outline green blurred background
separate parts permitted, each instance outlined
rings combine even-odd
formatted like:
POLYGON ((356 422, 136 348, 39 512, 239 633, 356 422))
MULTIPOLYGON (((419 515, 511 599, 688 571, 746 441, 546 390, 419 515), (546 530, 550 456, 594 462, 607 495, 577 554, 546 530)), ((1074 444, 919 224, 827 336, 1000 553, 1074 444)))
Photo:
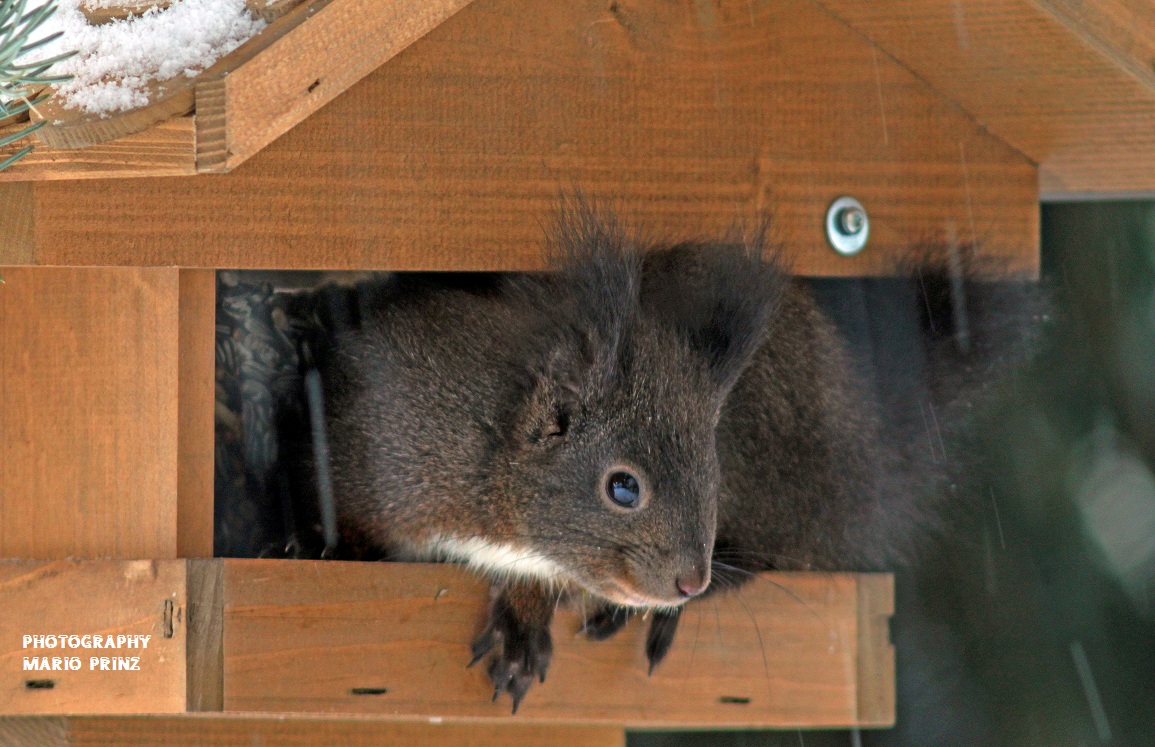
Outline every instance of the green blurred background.
POLYGON ((991 474, 983 477, 990 494, 951 520, 952 530, 939 538, 915 571, 898 576, 898 612, 891 626, 899 664, 898 727, 884 732, 631 733, 629 747, 797 745, 1155 745, 1155 245, 1155 202, 1049 204, 1042 207, 1043 276, 1056 293, 1056 319, 1035 364, 1008 385, 978 432, 991 474))

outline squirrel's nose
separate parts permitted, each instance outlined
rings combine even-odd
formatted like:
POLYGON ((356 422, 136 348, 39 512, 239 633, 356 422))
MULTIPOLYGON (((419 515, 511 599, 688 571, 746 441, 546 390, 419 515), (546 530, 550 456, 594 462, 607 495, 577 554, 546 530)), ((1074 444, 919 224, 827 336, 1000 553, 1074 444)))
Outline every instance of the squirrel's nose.
POLYGON ((705 591, 709 584, 709 579, 708 574, 700 571, 695 571, 678 576, 675 581, 675 584, 679 595, 684 598, 690 598, 698 595, 705 591))

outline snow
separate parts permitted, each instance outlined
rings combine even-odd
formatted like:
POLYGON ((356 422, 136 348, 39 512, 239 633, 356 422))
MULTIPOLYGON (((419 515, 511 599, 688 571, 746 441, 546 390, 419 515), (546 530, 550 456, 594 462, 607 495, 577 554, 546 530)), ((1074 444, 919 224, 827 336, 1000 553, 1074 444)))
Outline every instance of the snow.
MULTIPOLYGON (((33 34, 33 39, 40 39, 58 31, 65 32, 61 38, 28 54, 21 62, 31 62, 76 49, 77 55, 53 66, 51 73, 73 75, 73 80, 56 86, 65 107, 103 116, 146 106, 149 102, 146 85, 152 81, 166 81, 182 75, 194 77, 268 25, 248 11, 244 0, 178 0, 166 9, 151 8, 140 15, 99 25, 89 25, 79 7, 84 0, 57 0, 57 12, 33 34)), ((89 7, 96 7, 95 3, 113 4, 104 0, 88 0, 89 7)))

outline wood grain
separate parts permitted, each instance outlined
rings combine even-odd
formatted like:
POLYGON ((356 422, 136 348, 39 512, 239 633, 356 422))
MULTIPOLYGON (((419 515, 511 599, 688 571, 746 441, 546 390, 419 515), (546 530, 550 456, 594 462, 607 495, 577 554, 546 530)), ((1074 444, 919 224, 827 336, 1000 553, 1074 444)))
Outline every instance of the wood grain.
POLYGON ((857 670, 858 692, 858 717, 861 723, 877 726, 893 726, 897 706, 895 688, 891 685, 895 680, 895 652, 890 640, 890 619, 894 614, 894 580, 892 576, 877 574, 864 574, 857 577, 858 604, 858 666, 857 670))
POLYGON ((0 286, 0 398, 0 557, 52 559, 67 557, 108 558, 173 558, 177 553, 178 270, 155 268, 58 268, 18 267, 0 269, 6 283, 0 286))
POLYGON ((1036 0, 1072 31, 1140 80, 1150 89, 1155 90, 1155 8, 1149 0, 1036 0))
POLYGON ((68 747, 169 747, 175 744, 187 747, 251 747, 255 745, 275 745, 279 747, 314 747, 318 745, 340 745, 350 747, 506 747, 510 745, 527 747, 625 747, 625 735, 621 728, 566 725, 552 726, 512 724, 444 723, 439 724, 371 721, 341 721, 306 718, 283 719, 200 715, 179 717, 115 718, 84 717, 67 719, 68 747))
POLYGON ((816 0, 965 109, 997 135, 1039 164, 1041 188, 1049 197, 1075 193, 1155 190, 1155 80, 1151 52, 1155 39, 1155 10, 1150 3, 1128 0, 898 0, 889 3, 866 0, 816 0))
MULTIPOLYGON (((487 589, 478 579, 454 567, 442 565, 253 561, 233 560, 225 564, 224 706, 227 711, 368 714, 396 717, 510 719, 508 701, 491 702, 484 667, 467 668, 469 643, 483 621, 487 589), (382 694, 354 694, 354 688, 381 688, 382 694)), ((860 644, 880 645, 877 635, 858 635, 859 578, 853 575, 774 574, 734 596, 724 595, 689 606, 672 653, 650 678, 643 653, 644 624, 637 619, 611 641, 596 643, 575 636, 580 622, 572 611, 560 611, 553 628, 555 649, 547 684, 535 686, 515 717, 516 722, 582 722, 648 727, 826 727, 889 724, 894 715, 874 708, 860 715, 859 663, 864 656, 880 663, 873 671, 881 678, 887 674, 882 662, 892 654, 883 637, 881 651, 859 651, 860 644)), ((867 595, 878 603, 868 616, 883 615, 888 587, 881 583, 867 595)), ((888 680, 869 684, 875 694, 893 688, 893 669, 888 680)))
POLYGON ((60 560, 49 562, 0 560, 0 659, 0 714, 145 713, 183 712, 185 705, 185 627, 182 621, 167 611, 183 606, 185 595, 184 562, 147 560, 126 562, 60 560), (146 648, 99 649, 71 648, 35 649, 23 647, 23 635, 151 635, 146 648), (79 657, 82 665, 78 671, 24 671, 23 659, 36 656, 79 657), (139 671, 105 671, 90 669, 90 657, 139 657, 139 671), (29 688, 26 683, 31 680, 51 680, 52 688, 29 688))
POLYGON ((214 423, 215 389, 216 272, 211 270, 184 269, 179 271, 179 332, 178 429, 178 478, 177 555, 183 558, 213 558, 214 526, 214 459, 215 427, 214 423))
MULTIPOLYGON (((489 593, 483 581, 455 566, 445 565, 238 560, 101 561, 9 561, 0 564, 0 713, 59 715, 175 712, 220 709, 248 714, 339 714, 344 718, 375 717, 429 725, 466 721, 519 726, 575 724, 657 728, 883 726, 893 722, 893 650, 886 639, 894 592, 890 577, 846 574, 767 574, 735 595, 722 595, 689 606, 673 650, 653 676, 646 675, 643 620, 635 620, 611 641, 595 643, 573 635, 581 623, 576 610, 560 610, 554 626, 554 657, 548 683, 536 686, 516 717, 510 717, 507 702, 489 703, 491 688, 481 668, 465 669, 470 641, 482 623, 489 593), (153 635, 137 672, 78 671, 35 673, 53 680, 51 689, 28 688, 23 634, 140 633, 153 635)), ((268 731, 262 725, 237 730, 214 718, 203 733, 226 740, 268 731)), ((116 722, 106 739, 130 743, 152 729, 116 722)), ((57 648, 45 653, 88 657, 94 650, 57 648)), ((410 736, 419 742, 455 731, 424 733, 420 728, 410 736)), ((183 722, 164 734, 203 732, 183 722)), ((612 732, 589 732, 598 740, 617 739, 612 732)))
MULTIPOLYGON (((192 117, 179 117, 155 125, 141 132, 80 150, 56 148, 36 143, 34 150, 14 165, 0 172, 0 182, 101 179, 150 176, 155 177, 185 176, 195 174, 195 131, 192 117)), ((0 149, 0 157, 5 157, 17 149, 17 143, 0 149)), ((4 204, 0 210, 6 214, 12 209, 4 204)), ((21 140, 19 146, 28 144, 21 140)))
POLYGON ((923 82, 808 0, 692 4, 582 1, 476 0, 231 173, 190 180, 126 180, 100 184, 37 184, 36 260, 46 263, 369 269, 512 269, 541 267, 541 232, 560 190, 577 186, 614 203, 658 236, 714 235, 764 209, 776 214, 775 229, 798 273, 817 275, 888 274, 912 243, 955 234, 982 238, 986 254, 1005 260, 1008 271, 1029 274, 1037 270, 1037 177, 1035 167, 923 82), (826 246, 821 222, 828 203, 841 194, 855 194, 872 212, 872 243, 856 258, 841 258, 826 246))
POLYGON ((227 123, 225 168, 233 169, 471 2, 467 0, 331 0, 290 37, 279 40, 225 80, 227 123))
POLYGON ((67 723, 63 717, 36 717, 0 716, 0 747, 68 747, 67 723))
POLYGON ((187 627, 186 705, 189 712, 220 711, 223 707, 223 612, 224 590, 223 563, 215 560, 188 560, 187 565, 187 606, 185 612, 187 627))
POLYGON ((0 214, 0 264, 33 264, 35 247, 34 222, 35 211, 34 186, 28 183, 0 184, 0 214))
POLYGON ((162 82, 152 81, 141 86, 148 105, 126 111, 107 113, 90 113, 80 109, 69 108, 61 96, 54 96, 39 106, 32 116, 33 121, 48 121, 47 125, 38 130, 34 136, 41 144, 60 150, 80 149, 111 142, 142 131, 156 124, 192 113, 195 101, 194 89, 195 80, 182 75, 162 82))
POLYGON ((225 172, 228 156, 228 148, 225 80, 220 79, 203 82, 196 87, 196 168, 199 173, 225 172))

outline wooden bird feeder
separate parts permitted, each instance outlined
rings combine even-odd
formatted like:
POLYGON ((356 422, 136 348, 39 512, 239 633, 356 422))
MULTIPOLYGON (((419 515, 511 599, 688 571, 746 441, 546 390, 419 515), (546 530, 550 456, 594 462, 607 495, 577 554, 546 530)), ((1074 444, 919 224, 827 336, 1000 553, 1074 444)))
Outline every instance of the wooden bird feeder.
POLYGON ((612 199, 620 211, 665 236, 716 234, 765 210, 796 273, 857 277, 892 273, 913 243, 971 242, 1007 276, 1038 274, 1039 199, 1155 192, 1155 9, 1140 0, 444 0, 303 0, 268 4, 267 29, 198 77, 155 89, 150 107, 103 121, 49 109, 36 150, 0 178, 0 520, 0 649, 0 743, 57 745, 169 741, 208 735, 217 743, 530 744, 622 745, 625 728, 886 727, 895 718, 893 650, 887 638, 894 588, 888 575, 771 574, 733 600, 686 613, 704 632, 647 678, 639 625, 601 645, 574 639, 575 617, 563 613, 555 623, 556 664, 515 717, 487 699, 484 673, 463 668, 486 599, 483 583, 453 566, 213 559, 215 270, 225 268, 432 270, 516 270, 542 267, 540 222, 568 187, 612 199), (87 649, 80 670, 25 671, 22 635, 152 635, 137 671, 89 671, 87 649), (827 207, 839 196, 855 196, 870 214, 870 239, 864 251, 845 257, 829 248, 823 228, 827 207))

